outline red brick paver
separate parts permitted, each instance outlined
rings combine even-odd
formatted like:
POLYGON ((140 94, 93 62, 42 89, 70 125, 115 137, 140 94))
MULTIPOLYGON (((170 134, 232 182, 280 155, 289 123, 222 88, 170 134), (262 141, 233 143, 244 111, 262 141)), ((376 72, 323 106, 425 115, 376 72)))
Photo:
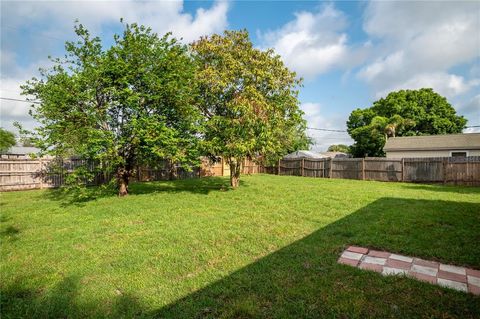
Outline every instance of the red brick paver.
POLYGON ((409 274, 410 276, 419 280, 422 281, 428 282, 432 284, 436 284, 437 282, 437 277, 424 274, 416 272, 411 271, 409 274))
POLYGON ((379 272, 381 273, 383 270, 383 266, 381 265, 368 263, 362 262, 359 266, 359 268, 379 272))
POLYGON ((344 264, 352 266, 357 266, 358 262, 358 260, 349 259, 347 258, 341 258, 343 257, 339 258, 338 262, 342 264, 344 264))
POLYGON ((414 259, 413 263, 417 265, 422 266, 436 268, 438 269, 439 265, 439 263, 437 262, 424 260, 422 259, 414 258, 414 259))
POLYGON ((468 285, 468 291, 473 294, 478 295, 480 295, 480 287, 479 287, 472 285, 468 285))
POLYGON ((405 262, 393 259, 388 259, 386 265, 387 266, 393 268, 403 269, 406 270, 410 270, 412 263, 405 262))
POLYGON ((435 261, 432 261, 400 255, 394 253, 379 251, 357 246, 349 246, 338 260, 339 263, 367 270, 378 272, 384 275, 406 275, 411 278, 461 291, 468 292, 476 295, 480 295, 480 270, 471 269, 452 265, 441 264, 435 261))
POLYGON ((369 256, 384 258, 388 258, 390 257, 390 253, 381 251, 371 250, 368 253, 369 256))
POLYGON ((467 275, 468 275, 480 278, 480 270, 468 269, 467 267, 466 271, 467 275))
POLYGON ((466 276, 440 270, 437 275, 438 278, 446 279, 459 282, 466 283, 467 283, 467 279, 466 276))
POLYGON ((363 254, 367 254, 369 250, 366 248, 355 246, 350 246, 346 249, 349 251, 358 253, 363 254))

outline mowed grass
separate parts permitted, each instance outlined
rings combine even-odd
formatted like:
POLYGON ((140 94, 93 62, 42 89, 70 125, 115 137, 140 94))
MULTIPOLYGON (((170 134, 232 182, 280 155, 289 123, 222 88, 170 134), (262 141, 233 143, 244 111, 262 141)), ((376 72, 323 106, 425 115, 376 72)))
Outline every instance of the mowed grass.
POLYGON ((213 178, 134 184, 127 199, 105 195, 94 200, 76 203, 51 190, 1 193, 1 318, 86 318, 90 317, 229 318, 480 318, 480 297, 447 289, 402 277, 385 276, 336 263, 343 248, 353 244, 480 269, 480 188, 322 179, 264 175, 242 176, 241 188, 229 190, 227 178, 213 178))

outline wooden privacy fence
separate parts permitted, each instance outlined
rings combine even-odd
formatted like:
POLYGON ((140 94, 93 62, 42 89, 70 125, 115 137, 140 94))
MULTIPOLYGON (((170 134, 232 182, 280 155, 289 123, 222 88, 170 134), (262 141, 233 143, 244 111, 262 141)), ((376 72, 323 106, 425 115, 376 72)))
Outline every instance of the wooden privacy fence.
MULTIPOLYGON (((114 176, 113 173, 104 172, 92 162, 79 159, 58 160, 54 159, 0 159, 0 191, 17 190, 40 188, 52 188, 64 185, 66 177, 76 168, 82 166, 95 173, 93 180, 87 185, 99 185, 108 181, 114 176)), ((147 181, 166 180, 170 178, 171 170, 168 166, 166 161, 161 161, 156 168, 142 167, 136 167, 135 173, 131 178, 132 181, 147 181)), ((180 179, 192 178, 201 176, 199 167, 192 167, 190 171, 180 167, 175 167, 175 178, 180 179)))
MULTIPOLYGON (((212 162, 209 158, 205 157, 206 158, 202 158, 202 164, 200 169, 201 173, 201 177, 208 176, 230 176, 230 169, 229 165, 225 159, 221 157, 217 157, 216 161, 212 162)), ((241 174, 256 174, 262 172, 262 166, 250 159, 244 159, 242 163, 241 174)))
MULTIPOLYGON (((457 157, 439 158, 410 158, 398 159, 376 158, 306 159, 281 160, 277 166, 271 167, 265 167, 247 159, 243 164, 242 174, 253 174, 260 173, 301 176, 319 178, 336 178, 383 181, 394 181, 436 183, 447 183, 469 185, 480 185, 480 156, 461 158, 457 157)), ((0 191, 58 187, 65 184, 65 179, 74 168, 83 165, 92 170, 98 170, 90 185, 98 185, 113 178, 112 174, 102 172, 92 163, 77 159, 72 159, 61 161, 61 165, 56 165, 58 169, 52 169, 55 159, 0 159, 0 191)), ((200 167, 192 167, 190 171, 179 167, 175 167, 175 179, 196 178, 206 176, 229 176, 228 166, 222 161, 212 163, 206 160, 200 167)), ((155 168, 137 167, 131 181, 153 181, 170 179, 171 170, 165 160, 155 168)))
POLYGON ((430 183, 448 183, 470 185, 480 185, 480 157, 476 156, 474 157, 409 158, 399 159, 375 158, 351 158, 329 159, 298 159, 280 160, 277 167, 264 168, 263 172, 271 173, 281 175, 287 175, 311 177, 351 179, 385 181, 421 182, 430 183))
MULTIPOLYGON (((52 188, 64 185, 66 177, 76 168, 80 166, 84 166, 90 171, 96 171, 94 178, 88 185, 99 185, 111 180, 114 174, 104 172, 92 162, 79 159, 58 160, 54 159, 16 159, 9 158, 5 159, 0 159, 0 191, 19 190, 41 188, 52 188)), ((188 170, 178 166, 174 166, 174 173, 175 179, 197 178, 207 176, 229 176, 229 166, 221 159, 215 163, 208 160, 203 161, 200 167, 193 166, 188 170)), ((135 174, 131 177, 131 181, 152 181, 167 180, 171 178, 171 169, 167 161, 159 161, 155 168, 138 166, 135 170, 135 174)), ((260 166, 251 160, 244 160, 242 167, 242 174, 255 174, 262 171, 260 166)))

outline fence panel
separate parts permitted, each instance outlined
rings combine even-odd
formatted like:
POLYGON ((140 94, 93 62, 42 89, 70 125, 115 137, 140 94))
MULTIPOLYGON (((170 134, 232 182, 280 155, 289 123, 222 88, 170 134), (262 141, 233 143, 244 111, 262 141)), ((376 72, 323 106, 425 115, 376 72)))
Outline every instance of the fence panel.
POLYGON ((443 158, 404 158, 404 181, 417 182, 444 182, 444 162, 443 158))
POLYGON ((6 160, 0 160, 0 190, 13 190, 37 188, 42 188, 42 180, 39 174, 32 174, 32 172, 40 172, 43 164, 40 160, 10 159, 6 160))
POLYGON ((302 172, 301 165, 302 161, 297 159, 291 160, 286 160, 284 159, 279 162, 280 166, 279 173, 280 171, 280 175, 298 176, 302 176, 302 172))
POLYGON ((444 175, 445 183, 461 184, 470 185, 480 185, 480 157, 470 157, 464 158, 460 157, 456 158, 450 158, 445 162, 444 166, 445 170, 444 175))
POLYGON ((469 185, 480 185, 480 156, 475 157, 459 158, 447 157, 449 158, 411 158, 397 159, 375 158, 307 159, 295 159, 283 160, 279 161, 280 167, 261 168, 261 172, 273 174, 315 177, 374 180, 379 181, 400 181, 434 183, 449 183, 469 185))
POLYGON ((362 172, 362 159, 352 158, 346 158, 344 159, 332 159, 331 162, 332 167, 331 170, 331 178, 350 179, 363 179, 362 172))
POLYGON ((326 161, 325 159, 304 159, 303 164, 303 176, 312 177, 327 177, 329 172, 325 169, 327 168, 326 161))
POLYGON ((374 158, 364 158, 364 180, 389 181, 402 181, 402 160, 398 159, 374 158))
POLYGON ((260 171, 259 167, 260 167, 257 163, 250 159, 245 159, 242 166, 242 169, 241 173, 244 174, 250 175, 251 174, 258 174, 260 171))

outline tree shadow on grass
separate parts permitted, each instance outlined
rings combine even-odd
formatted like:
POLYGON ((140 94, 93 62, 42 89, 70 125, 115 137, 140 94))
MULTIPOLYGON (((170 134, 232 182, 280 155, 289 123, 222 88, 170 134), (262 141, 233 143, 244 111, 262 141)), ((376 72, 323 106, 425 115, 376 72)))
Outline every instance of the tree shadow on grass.
MULTIPOLYGON (((234 190, 230 186, 229 179, 222 177, 202 177, 204 178, 189 179, 170 181, 161 181, 137 183, 133 184, 130 190, 133 195, 139 194, 160 193, 162 192, 167 193, 176 193, 187 192, 197 194, 207 195, 211 192, 218 191, 230 191, 234 190)), ((239 187, 248 187, 248 183, 242 180, 241 179, 239 187)))
MULTIPOLYGON (((157 193, 177 193, 186 192, 207 195, 211 192, 218 191, 231 191, 229 180, 222 177, 204 177, 202 178, 196 178, 179 180, 165 181, 141 182, 134 182, 129 185, 129 196, 157 193)), ((117 190, 113 187, 92 186, 94 187, 85 187, 77 189, 70 189, 64 188, 50 189, 45 192, 45 196, 50 200, 60 201, 63 207, 73 205, 82 206, 89 202, 102 198, 117 196, 117 190)), ((241 180, 240 187, 248 187, 248 183, 241 180)))
POLYGON ((22 278, 14 283, 2 288, 0 299, 1 318, 68 318, 103 318, 107 317, 114 318, 131 318, 140 316, 142 312, 142 308, 134 296, 127 294, 121 294, 116 297, 107 304, 102 304, 95 300, 89 301, 79 301, 78 296, 81 285, 80 277, 76 276, 70 276, 65 278, 48 290, 28 287, 24 282, 28 282, 28 278, 22 278))
POLYGON ((428 185, 422 184, 410 184, 404 183, 401 188, 416 190, 422 190, 440 192, 456 193, 463 194, 476 194, 480 195, 480 187, 478 186, 451 185, 437 184, 432 184, 428 185))
POLYGON ((403 318, 435 317, 456 318, 480 318, 480 297, 446 289, 407 278, 382 275, 338 264, 337 259, 345 247, 352 244, 461 265, 468 265, 480 270, 480 204, 388 198, 382 198, 344 218, 327 226, 300 240, 263 258, 202 289, 150 314, 151 317, 162 318, 403 318))
POLYGON ((156 318, 424 318, 480 318, 480 297, 439 287, 404 277, 385 276, 336 263, 339 255, 348 245, 358 245, 383 250, 480 269, 480 205, 472 203, 392 198, 382 198, 328 225, 301 239, 254 262, 213 283, 162 308, 153 310, 141 304, 141 295, 115 298, 109 302, 82 302, 75 292, 79 280, 69 279, 39 296, 35 290, 27 289, 18 283, 2 288, 2 318, 22 317, 23 313, 38 318, 125 317, 156 318))
POLYGON ((18 236, 20 232, 20 230, 16 227, 10 225, 6 227, 0 231, 0 236, 2 239, 3 240, 7 240, 14 241, 18 239, 18 236))

